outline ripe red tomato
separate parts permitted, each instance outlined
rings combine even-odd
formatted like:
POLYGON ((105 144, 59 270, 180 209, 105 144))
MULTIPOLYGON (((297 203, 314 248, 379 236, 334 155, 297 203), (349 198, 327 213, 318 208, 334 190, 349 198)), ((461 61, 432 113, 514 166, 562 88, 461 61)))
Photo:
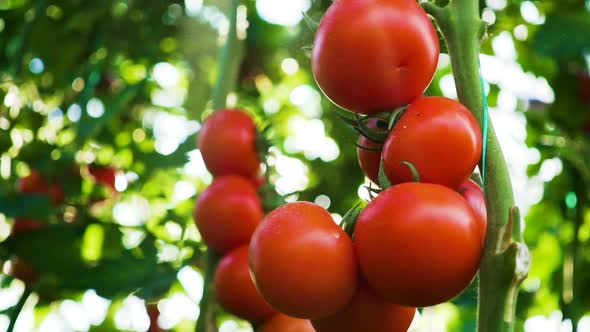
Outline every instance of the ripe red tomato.
POLYGON ((417 308, 410 307, 406 307, 391 303, 377 296, 365 286, 360 286, 351 302, 335 314, 322 319, 312 321, 313 326, 317 332, 357 332, 361 331, 382 332, 406 332, 411 324, 417 308))
POLYGON ((274 316, 270 319, 265 322, 260 328, 258 332, 316 332, 309 320, 301 319, 292 317, 279 313, 274 316))
MULTIPOLYGON (((371 151, 377 149, 382 149, 382 144, 375 143, 366 137, 362 135, 359 138, 358 143, 359 147, 357 149, 359 163, 366 176, 374 183, 379 184, 379 172, 381 160, 381 151, 371 151)), ((382 127, 378 125, 378 121, 382 121, 384 126, 383 128, 384 132, 386 125, 383 120, 372 119, 367 123, 367 127, 375 129, 382 127)))
POLYGON ((242 245, 248 244, 252 235, 264 216, 262 205, 255 188, 248 180, 237 176, 225 176, 216 179, 198 198, 194 215, 197 227, 205 243, 218 251, 225 252, 242 245))
POLYGON ((484 243, 486 234, 487 224, 487 215, 486 204, 484 194, 482 188, 476 183, 470 179, 462 184, 459 189, 459 192, 469 204, 473 210, 476 217, 477 217, 482 243, 484 243))
POLYGON ((117 169, 110 167, 98 167, 90 166, 88 169, 90 174, 93 176, 95 181, 100 184, 104 185, 108 187, 113 191, 115 191, 115 184, 117 169))
POLYGON ((354 236, 356 253, 363 273, 369 285, 375 290, 376 294, 391 302, 406 306, 419 307, 431 306, 447 301, 460 294, 469 284, 478 270, 482 253, 481 237, 477 218, 469 205, 457 192, 439 185, 419 183, 404 183, 387 189, 367 205, 358 217, 354 236))
POLYGON ((39 274, 37 270, 33 266, 19 258, 15 257, 15 258, 11 259, 9 266, 8 272, 7 274, 11 276, 20 280, 26 284, 29 284, 33 282, 38 278, 39 274))
POLYGON ((409 167, 401 162, 410 162, 415 166, 420 175, 421 182, 440 184, 456 189, 471 175, 481 156, 482 146, 482 135, 477 121, 467 108, 458 102, 444 97, 422 97, 412 103, 394 127, 387 139, 383 149, 384 168, 388 178, 393 184, 412 181, 412 174, 409 167))
POLYGON ((12 235, 20 234, 41 229, 46 227, 46 223, 40 221, 24 218, 15 218, 11 232, 12 235))
POLYGON ((64 192, 62 186, 58 185, 59 184, 48 185, 43 178, 41 174, 37 171, 32 171, 28 176, 21 179, 18 185, 19 191, 26 194, 46 194, 50 196, 54 206, 60 205, 64 200, 64 192))
POLYGON ((218 301, 228 312, 233 314, 238 317, 253 322, 259 322, 276 313, 266 302, 258 292, 252 280, 249 269, 248 246, 244 245, 231 251, 221 259, 215 274, 215 289, 218 301))
POLYGON ((394 109, 407 104, 422 94, 432 79, 436 69, 439 55, 439 43, 434 27, 425 12, 415 0, 350 0, 334 2, 323 17, 317 32, 312 55, 312 68, 318 85, 330 100, 341 107, 357 113, 370 114, 394 109))
POLYGON ((330 214, 320 206, 306 202, 297 202, 284 205, 271 212, 260 225, 253 236, 250 246, 250 266, 257 288, 270 305, 279 311, 291 316, 308 319, 324 317, 334 313, 351 300, 356 289, 357 283, 357 266, 350 237, 334 222, 330 214))
POLYGON ((235 109, 228 109, 215 112, 206 120, 201 129, 198 141, 198 145, 207 169, 215 176, 234 175, 238 175, 249 178, 255 177, 259 169, 260 163, 256 145, 257 137, 256 125, 253 120, 246 112, 235 109))

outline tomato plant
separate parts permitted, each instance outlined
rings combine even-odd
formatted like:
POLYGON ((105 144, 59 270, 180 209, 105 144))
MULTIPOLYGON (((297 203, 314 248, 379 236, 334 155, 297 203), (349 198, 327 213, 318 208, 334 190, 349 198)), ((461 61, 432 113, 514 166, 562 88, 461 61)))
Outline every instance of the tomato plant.
POLYGON ((439 53, 439 42, 431 21, 417 2, 413 0, 350 0, 334 2, 323 17, 317 32, 312 55, 313 72, 319 86, 329 99, 341 107, 354 112, 369 114, 390 110, 409 103, 422 94, 432 79, 437 65, 439 53))
POLYGON ((387 189, 367 205, 358 218, 355 231, 355 249, 362 271, 371 287, 382 297, 397 304, 418 307, 430 306, 450 300, 468 286, 478 270, 482 252, 481 237, 478 220, 471 208, 459 194, 448 188, 439 185, 418 183, 404 183, 387 189))
POLYGON ((266 321, 260 328, 257 332, 316 332, 309 320, 291 317, 283 314, 276 314, 271 318, 266 321))
POLYGON ((257 290, 250 275, 248 255, 248 246, 243 246, 233 250, 223 257, 219 263, 215 275, 215 290, 219 303, 229 312, 243 319, 254 322, 258 322, 276 313, 264 300, 257 290))
POLYGON ((413 102, 393 128, 386 141, 383 150, 384 169, 389 180, 394 184, 412 181, 412 173, 409 167, 403 162, 409 162, 418 170, 421 182, 440 184, 453 188, 457 188, 471 175, 481 156, 482 146, 482 135, 477 121, 467 108, 460 103, 444 97, 422 97, 413 102))
POLYGON ((253 120, 246 112, 235 109, 227 109, 213 113, 205 122, 200 131, 198 145, 207 168, 214 176, 233 175, 240 175, 246 177, 252 177, 256 176, 260 166, 260 161, 257 150, 257 137, 256 126, 253 120))
POLYGON ((459 188, 459 192, 466 200, 473 210, 478 221, 482 242, 482 244, 485 240, 485 236, 487 227, 487 212, 484 194, 482 188, 476 183, 473 180, 469 179, 462 184, 459 188))
MULTIPOLYGON (((375 142, 363 135, 359 136, 357 151, 359 164, 367 177, 373 182, 377 184, 379 183, 379 172, 381 160, 381 150, 383 145, 375 142)), ((375 119, 376 118, 368 120, 367 127, 374 129, 382 129, 384 132, 387 125, 383 120, 375 119)))
POLYGON ((301 318, 321 318, 336 312, 352 298, 357 285, 357 267, 351 240, 348 236, 333 220, 331 216, 323 207, 307 202, 299 202, 285 204, 271 212, 260 225, 253 236, 250 246, 250 265, 256 286, 268 303, 278 310, 288 315, 301 318))
POLYGON ((246 179, 236 176, 225 176, 216 179, 198 198, 194 214, 196 225, 205 243, 215 249, 224 252, 249 243, 251 237, 264 215, 260 199, 254 186, 246 179))
POLYGON ((411 324, 417 308, 401 306, 387 301, 377 296, 369 289, 365 286, 360 286, 350 303, 333 315, 317 320, 311 321, 317 332, 356 332, 360 331, 383 332, 406 332, 411 324))
POLYGON ((28 194, 45 194, 49 195, 52 201, 55 206, 60 205, 64 200, 64 192, 62 186, 58 184, 47 184, 43 178, 40 172, 36 171, 32 171, 29 175, 21 179, 18 185, 18 189, 23 193, 28 194))

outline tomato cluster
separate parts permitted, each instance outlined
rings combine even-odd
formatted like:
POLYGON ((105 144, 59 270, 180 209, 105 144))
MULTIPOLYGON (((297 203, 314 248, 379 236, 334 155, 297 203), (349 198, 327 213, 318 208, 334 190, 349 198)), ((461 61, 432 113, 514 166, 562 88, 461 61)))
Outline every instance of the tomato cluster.
POLYGON ((253 234, 264 217, 263 203, 257 189, 265 184, 265 178, 260 174, 261 164, 257 146, 258 136, 255 122, 245 111, 238 109, 225 109, 214 112, 203 124, 199 137, 198 145, 207 168, 214 176, 213 183, 201 193, 196 203, 194 214, 195 222, 203 240, 212 250, 223 255, 217 266, 214 278, 215 292, 218 301, 226 311, 238 317, 260 325, 261 332, 314 332, 309 321, 280 314, 261 296, 251 277, 249 262, 251 258, 248 248, 253 234))
MULTIPOLYGON (((40 195, 47 196, 51 202, 53 207, 60 207, 64 202, 66 197, 62 181, 63 177, 59 177, 49 181, 44 177, 42 173, 36 170, 32 170, 30 174, 20 179, 17 184, 18 191, 23 195, 40 195)), ((13 257, 10 262, 9 269, 9 275, 29 284, 35 281, 38 277, 38 271, 29 263, 17 257, 13 257)), ((87 171, 88 175, 98 184, 107 187, 113 194, 115 191, 115 178, 117 170, 112 167, 86 166, 82 168, 87 171)), ((23 217, 15 217, 11 231, 11 236, 17 236, 20 234, 41 230, 47 227, 46 222, 23 217)), ((73 176, 80 177, 81 170, 76 167, 74 172, 66 171, 64 176, 73 176)))
POLYGON ((319 25, 312 56, 313 71, 318 84, 327 97, 336 104, 356 114, 352 119, 361 135, 359 142, 359 162, 368 178, 383 187, 359 214, 350 214, 345 223, 353 238, 336 224, 325 209, 315 204, 303 202, 288 203, 270 212, 256 228, 249 245, 250 270, 257 289, 271 307, 287 315, 311 320, 316 332, 347 331, 407 331, 418 307, 432 306, 453 299, 467 287, 478 271, 485 239, 486 213, 482 189, 469 178, 480 160, 482 149, 482 133, 476 120, 468 109, 459 102, 447 98, 422 96, 435 72, 439 51, 438 39, 431 21, 415 0, 339 0, 330 7, 319 25))

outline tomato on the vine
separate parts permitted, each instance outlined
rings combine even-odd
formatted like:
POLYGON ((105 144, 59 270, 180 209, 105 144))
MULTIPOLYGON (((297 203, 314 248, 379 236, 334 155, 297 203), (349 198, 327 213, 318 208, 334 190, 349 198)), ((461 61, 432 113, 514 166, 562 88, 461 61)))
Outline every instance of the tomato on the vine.
MULTIPOLYGON (((366 176, 374 183, 379 184, 379 172, 381 160, 381 150, 383 145, 375 142, 363 135, 359 136, 357 152, 359 163, 366 176)), ((372 129, 382 130, 385 131, 387 124, 382 120, 374 118, 368 121, 367 126, 372 129), (382 122, 383 127, 378 123, 382 122)))
POLYGON ((204 191, 200 195, 197 201, 194 214, 197 227, 205 243, 216 250, 224 252, 249 243, 250 239, 256 228, 264 216, 261 201, 255 188, 248 180, 238 176, 225 176, 218 178, 204 191))
POLYGON ((469 205, 457 192, 441 185, 418 183, 404 183, 387 189, 367 205, 358 217, 354 235, 356 253, 363 273, 369 285, 383 298, 397 304, 416 307, 430 306, 447 301, 460 294, 469 284, 476 274, 481 260, 482 249, 479 221, 469 205))
POLYGON ((291 316, 308 319, 325 317, 337 311, 351 299, 357 287, 357 266, 350 237, 335 223, 330 214, 323 208, 315 204, 306 202, 287 203, 272 211, 258 227, 252 238, 250 246, 250 266, 256 286, 268 303, 279 311, 291 316))
POLYGON ((275 313, 274 309, 269 306, 258 292, 252 280, 249 269, 248 246, 246 245, 235 249, 224 256, 219 263, 215 275, 215 290, 217 298, 220 304, 229 312, 240 318, 253 322, 257 322, 261 321, 275 313))
POLYGON ((52 201, 53 205, 57 206, 61 204, 64 200, 65 195, 62 186, 58 184, 47 184, 43 178, 40 172, 36 171, 32 171, 29 175, 21 179, 18 184, 18 188, 20 192, 27 194, 45 194, 49 195, 52 201))
POLYGON ((292 317, 280 313, 275 315, 271 318, 264 322, 264 323, 257 332, 316 332, 309 320, 292 317))
POLYGON ((412 181, 413 177, 410 168, 405 162, 411 163, 418 171, 421 182, 439 184, 456 189, 471 175, 481 156, 482 146, 482 135, 477 121, 467 108, 458 102, 444 97, 422 97, 413 102, 394 126, 386 141, 383 150, 384 169, 389 180, 394 184, 412 181))
POLYGON ((91 166, 87 169, 97 183, 104 185, 111 189, 112 191, 116 191, 115 186, 116 176, 117 170, 112 167, 101 167, 91 166))
POLYGON ((227 109, 214 112, 204 123, 199 133, 198 145, 207 168, 214 176, 235 175, 251 178, 256 176, 260 166, 260 161, 257 150, 257 135, 256 126, 253 120, 246 112, 235 109, 227 109))
POLYGON ((329 99, 343 108, 357 113, 370 114, 394 109, 407 104, 422 94, 432 79, 437 66, 439 53, 439 44, 436 32, 426 13, 415 0, 349 0, 334 2, 322 18, 315 39, 312 57, 313 72, 319 86, 329 99))
POLYGON ((482 244, 485 240, 487 225, 487 212, 485 199, 483 191, 481 187, 476 183, 473 180, 469 179, 462 184, 459 188, 459 192, 469 204, 473 210, 478 221, 482 242, 482 244))
POLYGON ((351 302, 335 314, 318 320, 313 320, 312 323, 317 332, 357 332, 361 331, 382 332, 406 332, 411 324, 417 308, 401 306, 385 300, 379 297, 372 291, 365 286, 360 286, 351 302))

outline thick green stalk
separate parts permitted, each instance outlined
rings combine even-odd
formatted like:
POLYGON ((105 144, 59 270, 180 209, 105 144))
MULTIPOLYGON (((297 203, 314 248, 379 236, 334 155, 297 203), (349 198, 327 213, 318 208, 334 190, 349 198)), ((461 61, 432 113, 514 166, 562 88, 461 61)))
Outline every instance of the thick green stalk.
POLYGON ((435 18, 445 39, 451 60, 459 100, 471 110, 483 127, 484 121, 488 121, 487 152, 487 164, 479 166, 485 168, 486 177, 484 182, 486 202, 488 213, 488 225, 485 248, 479 276, 478 332, 514 331, 514 317, 518 287, 527 275, 529 266, 529 255, 527 247, 523 242, 518 210, 514 205, 514 198, 508 170, 501 148, 489 117, 485 118, 479 64, 480 43, 485 31, 485 25, 479 15, 479 0, 452 0, 447 6, 442 8, 430 3, 424 3, 423 7, 435 18))
MULTIPOLYGON (((236 31, 237 25, 237 14, 240 0, 232 0, 228 18, 230 22, 226 42, 222 51, 220 61, 218 75, 215 86, 212 93, 212 104, 213 110, 223 109, 226 105, 227 96, 235 83, 240 56, 240 45, 236 31)), ((215 270, 219 261, 220 257, 213 249, 207 248, 206 255, 203 295, 199 304, 200 314, 196 326, 196 332, 217 332, 216 315, 216 302, 214 286, 214 278, 215 270)))

